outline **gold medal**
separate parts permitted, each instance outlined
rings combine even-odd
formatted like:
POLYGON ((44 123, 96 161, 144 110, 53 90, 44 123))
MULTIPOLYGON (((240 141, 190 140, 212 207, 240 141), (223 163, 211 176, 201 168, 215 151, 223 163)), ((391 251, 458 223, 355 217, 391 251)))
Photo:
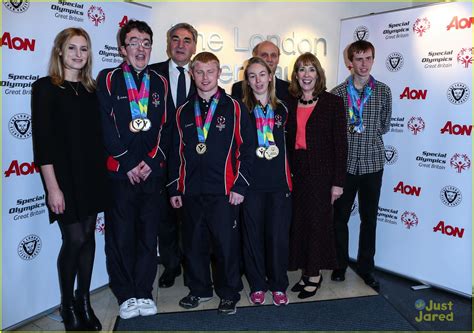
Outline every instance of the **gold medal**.
POLYGON ((349 125, 348 131, 353 134, 354 132, 355 134, 355 127, 352 123, 351 125, 349 125))
POLYGON ((202 154, 206 153, 207 149, 207 147, 205 143, 198 143, 196 146, 196 150, 198 154, 202 155, 202 154))
POLYGON ((275 145, 270 145, 265 151, 265 158, 268 160, 270 160, 278 156, 279 152, 279 150, 277 146, 275 145))
POLYGON ((265 156, 265 152, 266 148, 264 147, 259 147, 256 149, 256 153, 257 157, 262 158, 266 157, 265 156))
POLYGON ((143 126, 142 131, 146 131, 150 130, 151 126, 151 121, 147 118, 142 119, 143 122, 143 126))

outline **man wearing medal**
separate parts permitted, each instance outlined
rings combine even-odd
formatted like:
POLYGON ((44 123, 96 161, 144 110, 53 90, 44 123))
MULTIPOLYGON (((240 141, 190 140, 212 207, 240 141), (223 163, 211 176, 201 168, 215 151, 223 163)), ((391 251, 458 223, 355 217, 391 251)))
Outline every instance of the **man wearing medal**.
POLYGON ((357 265, 357 271, 366 284, 376 289, 380 285, 373 275, 376 238, 376 224, 384 163, 384 146, 382 135, 389 131, 392 108, 391 89, 385 84, 376 80, 370 75, 375 55, 374 45, 367 41, 361 40, 353 43, 347 48, 347 53, 353 73, 347 80, 333 89, 332 93, 342 97, 347 111, 348 133, 348 149, 347 172, 343 195, 334 203, 334 214, 336 238, 336 245, 339 268, 333 271, 331 279, 335 281, 344 281, 345 273, 348 263, 348 222, 356 194, 358 193, 359 212, 361 221, 357 265))
POLYGON ((165 162, 171 137, 170 119, 167 113, 168 83, 164 77, 148 67, 153 40, 152 29, 143 21, 130 20, 119 32, 120 49, 126 60, 118 67, 103 70, 99 75, 97 92, 101 106, 102 127, 105 145, 108 156, 107 165, 111 189, 110 207, 105 212, 107 227, 105 235, 105 250, 107 258, 107 267, 110 279, 110 286, 120 305, 120 318, 127 319, 140 315, 144 316, 156 314, 157 309, 152 296, 153 283, 157 272, 156 253, 159 220, 166 208, 166 200, 164 196, 165 172, 165 162))
POLYGON ((169 187, 171 205, 175 208, 183 207, 183 223, 182 227, 183 247, 186 269, 184 273, 190 293, 179 301, 179 305, 187 309, 194 308, 213 297, 213 283, 217 295, 221 300, 217 311, 222 314, 234 314, 242 285, 240 271, 240 226, 238 212, 249 184, 250 172, 255 154, 255 140, 249 115, 245 106, 225 93, 217 84, 221 71, 218 58, 213 53, 203 52, 195 56, 190 66, 197 90, 197 94, 191 96, 185 104, 177 110, 172 153, 170 157, 170 177, 171 183, 169 187), (212 282, 210 271, 210 247, 216 259, 216 280, 212 282))

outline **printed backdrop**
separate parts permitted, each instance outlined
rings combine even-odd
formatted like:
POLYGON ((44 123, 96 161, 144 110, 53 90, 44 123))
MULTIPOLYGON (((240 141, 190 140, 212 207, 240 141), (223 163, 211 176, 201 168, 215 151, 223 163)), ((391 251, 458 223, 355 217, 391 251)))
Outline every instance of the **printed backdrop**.
MULTIPOLYGON (((472 3, 448 3, 344 20, 341 24, 340 53, 354 40, 361 39, 369 40, 376 46, 375 63, 372 72, 375 78, 390 85, 393 98, 393 112, 390 132, 384 136, 386 162, 378 218, 376 266, 437 286, 471 296, 472 249, 472 154, 472 26, 472 3)), ((357 259, 359 221, 357 202, 354 206, 350 226, 350 256, 357 259)), ((338 72, 339 81, 343 80, 350 74, 341 59, 338 72)))
MULTIPOLYGON (((83 27, 90 35, 92 39, 94 64, 93 75, 97 75, 100 69, 117 66, 122 60, 117 51, 116 35, 120 23, 126 21, 129 16, 147 20, 150 11, 146 8, 124 3, 88 3, 59 1, 42 3, 26 1, 4 1, 2 11, 2 90, 3 172, 2 259, 3 263, 2 296, 2 328, 8 327, 58 305, 60 298, 56 262, 61 242, 61 236, 57 224, 49 225, 44 193, 38 169, 34 166, 31 137, 31 110, 30 106, 31 84, 38 78, 46 75, 50 53, 56 33, 67 27, 74 26, 83 27)), ((108 277, 105 266, 104 243, 104 217, 99 216, 96 229, 97 250, 92 285, 92 289, 108 284, 108 277)))

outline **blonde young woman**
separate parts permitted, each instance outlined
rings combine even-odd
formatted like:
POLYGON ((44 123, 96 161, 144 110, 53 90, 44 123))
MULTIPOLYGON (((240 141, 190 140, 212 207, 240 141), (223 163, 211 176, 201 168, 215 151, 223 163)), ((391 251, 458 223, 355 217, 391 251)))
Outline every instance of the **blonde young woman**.
POLYGON ((249 59, 244 71, 243 92, 243 101, 251 113, 258 145, 255 149, 256 157, 252 171, 252 179, 243 206, 243 249, 245 273, 251 289, 249 297, 250 302, 257 305, 264 304, 266 291, 271 290, 274 305, 278 306, 288 304, 288 298, 286 292, 288 285, 287 269, 288 265, 288 251, 289 231, 291 220, 291 178, 286 154, 285 137, 285 125, 287 120, 288 112, 284 104, 276 98, 272 72, 270 68, 262 58, 254 57, 249 59))
POLYGON ((60 311, 66 330, 101 330, 101 324, 90 305, 89 294, 95 251, 95 229, 97 213, 104 210, 105 186, 105 161, 102 149, 98 101, 95 94, 95 83, 91 76, 92 54, 90 38, 85 30, 78 28, 67 28, 56 36, 51 54, 48 76, 39 79, 32 86, 32 100, 33 138, 35 162, 40 168, 49 211, 50 222, 58 221, 62 237, 62 244, 57 261, 61 299, 60 311), (77 279, 77 289, 74 296, 74 284, 77 279))

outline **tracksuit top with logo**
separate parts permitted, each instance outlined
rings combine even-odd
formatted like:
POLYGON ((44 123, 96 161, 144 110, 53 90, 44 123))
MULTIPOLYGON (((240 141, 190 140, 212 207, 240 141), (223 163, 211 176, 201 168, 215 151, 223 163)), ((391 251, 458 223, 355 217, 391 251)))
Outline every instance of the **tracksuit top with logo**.
MULTIPOLYGON (((150 84, 147 117, 151 122, 152 126, 148 131, 131 132, 129 125, 132 120, 127 88, 124 77, 122 67, 105 69, 99 73, 97 92, 100 104, 103 133, 105 147, 109 155, 107 159, 107 168, 112 178, 127 179, 127 172, 134 168, 143 160, 152 170, 150 177, 156 177, 165 176, 165 164, 171 137, 172 128, 168 114, 171 110, 167 110, 168 90, 168 82, 163 76, 147 67, 150 75, 150 84)), ((138 73, 131 69, 137 88, 140 89, 145 70, 138 73)))
POLYGON ((195 95, 189 98, 176 112, 176 121, 173 134, 173 148, 170 157, 169 172, 171 182, 167 185, 170 196, 183 195, 198 195, 203 194, 228 195, 231 191, 244 195, 249 185, 250 173, 254 159, 256 146, 253 128, 247 108, 242 104, 225 93, 223 89, 219 88, 221 95, 211 123, 205 143, 208 151, 201 155, 197 153, 196 148, 198 141, 194 109, 195 97, 199 99, 203 126, 204 125, 208 109, 199 96, 195 95))
MULTIPOLYGON (((279 154, 274 158, 270 160, 263 158, 255 157, 255 161, 252 170, 250 191, 261 192, 272 192, 292 190, 292 185, 290 169, 287 156, 285 133, 285 127, 288 116, 288 109, 281 101, 274 111, 274 117, 275 121, 273 129, 273 134, 275 142, 279 150, 279 154)), ((252 111, 251 118, 253 123, 255 139, 258 145, 255 114, 252 111)))

